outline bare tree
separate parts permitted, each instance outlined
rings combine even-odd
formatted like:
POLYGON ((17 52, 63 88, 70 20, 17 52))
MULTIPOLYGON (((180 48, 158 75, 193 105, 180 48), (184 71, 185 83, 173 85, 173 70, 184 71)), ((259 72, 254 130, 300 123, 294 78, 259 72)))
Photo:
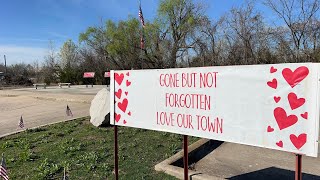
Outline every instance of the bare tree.
POLYGON ((310 27, 314 18, 316 14, 319 9, 319 0, 265 0, 264 4, 269 7, 272 11, 276 13, 276 15, 284 21, 286 25, 290 32, 290 36, 293 43, 294 57, 294 61, 297 62, 301 60, 301 55, 305 52, 303 51, 308 49, 307 42, 309 38, 310 31, 308 31, 308 27, 310 27))

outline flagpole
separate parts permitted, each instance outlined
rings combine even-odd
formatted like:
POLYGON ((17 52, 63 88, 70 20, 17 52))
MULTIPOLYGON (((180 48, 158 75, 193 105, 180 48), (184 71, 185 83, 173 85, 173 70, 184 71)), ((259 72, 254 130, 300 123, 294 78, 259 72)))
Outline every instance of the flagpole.
POLYGON ((140 68, 143 69, 143 62, 142 64, 143 56, 143 50, 145 42, 144 41, 144 33, 143 31, 144 27, 143 12, 142 14, 141 0, 139 0, 139 17, 141 22, 140 37, 140 56, 139 60, 140 68))
MULTIPOLYGON (((140 35, 141 37, 140 42, 141 40, 140 45, 140 68, 143 69, 142 64, 142 58, 143 52, 142 47, 143 49, 142 43, 144 43, 143 40, 144 42, 143 35, 143 26, 141 26, 141 30, 140 35)), ((142 11, 141 4, 141 0, 139 0, 139 11, 143 12, 142 11)))

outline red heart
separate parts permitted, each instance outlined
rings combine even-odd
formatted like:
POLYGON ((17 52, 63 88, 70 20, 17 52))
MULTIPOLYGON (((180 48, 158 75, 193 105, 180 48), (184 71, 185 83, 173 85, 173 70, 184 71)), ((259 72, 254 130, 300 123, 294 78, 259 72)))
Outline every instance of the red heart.
POLYGON ((125 120, 123 120, 123 123, 126 124, 128 122, 125 120))
POLYGON ((115 80, 120 86, 124 78, 124 74, 120 74, 120 75, 117 73, 115 73, 115 80))
POLYGON ((301 117, 305 119, 308 119, 308 112, 304 112, 306 113, 301 114, 301 117))
POLYGON ((280 141, 276 143, 276 145, 282 148, 283 147, 283 143, 280 139, 280 141))
POLYGON ((126 74, 128 77, 130 75, 128 71, 126 74))
POLYGON ((291 69, 287 68, 283 69, 282 74, 284 78, 292 88, 295 86, 300 82, 308 75, 309 71, 307 67, 303 66, 302 66, 298 68, 293 72, 292 73, 291 69))
POLYGON ((270 69, 270 73, 273 73, 277 71, 277 69, 272 66, 270 69))
POLYGON ((307 134, 303 133, 304 134, 300 134, 297 138, 297 136, 293 134, 290 135, 290 139, 294 146, 299 150, 306 142, 307 138, 307 134))
POLYGON ((131 116, 131 111, 130 112, 129 110, 128 115, 131 116))
POLYGON ((125 94, 128 95, 128 92, 126 90, 125 94))
POLYGON ((268 126, 267 131, 268 132, 273 132, 274 130, 275 129, 270 126, 268 126))
POLYGON ((271 80, 273 81, 268 81, 267 84, 269 87, 276 89, 277 87, 277 80, 275 79, 271 80))
POLYGON ((119 88, 118 92, 115 93, 115 95, 119 100, 121 98, 122 90, 120 89, 119 88))
POLYGON ((128 103, 128 101, 125 97, 125 100, 124 98, 122 102, 118 102, 118 106, 120 110, 121 110, 125 113, 128 103))
POLYGON ((293 115, 291 115, 287 116, 286 112, 283 108, 279 107, 278 107, 274 109, 274 116, 280 129, 281 130, 289 127, 295 124, 298 120, 297 116, 293 115))
POLYGON ((127 80, 126 83, 126 85, 127 87, 131 85, 131 82, 127 80))
POLYGON ((305 99, 303 98, 297 98, 297 95, 294 93, 292 92, 288 94, 288 99, 291 109, 293 110, 300 107, 301 106, 305 103, 305 99))
POLYGON ((281 99, 281 97, 274 96, 274 100, 277 104, 281 99))
POLYGON ((115 114, 115 121, 118 122, 119 122, 119 121, 121 117, 121 115, 116 113, 115 114))

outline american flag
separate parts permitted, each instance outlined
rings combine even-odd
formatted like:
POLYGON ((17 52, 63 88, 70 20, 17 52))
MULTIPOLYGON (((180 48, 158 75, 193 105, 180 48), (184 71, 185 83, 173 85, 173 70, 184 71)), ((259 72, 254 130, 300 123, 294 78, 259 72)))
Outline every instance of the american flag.
POLYGON ((1 177, 5 180, 9 180, 8 174, 7 173, 6 164, 4 159, 4 155, 2 153, 2 158, 0 168, 0 177, 1 177))
POLYGON ((69 116, 73 117, 73 115, 71 111, 71 110, 67 104, 66 113, 66 115, 69 116))
POLYGON ((22 116, 22 114, 19 122, 19 127, 22 128, 24 127, 24 122, 22 116))
POLYGON ((141 2, 140 1, 139 10, 139 17, 143 28, 144 26, 145 28, 145 24, 143 15, 141 6, 141 2))

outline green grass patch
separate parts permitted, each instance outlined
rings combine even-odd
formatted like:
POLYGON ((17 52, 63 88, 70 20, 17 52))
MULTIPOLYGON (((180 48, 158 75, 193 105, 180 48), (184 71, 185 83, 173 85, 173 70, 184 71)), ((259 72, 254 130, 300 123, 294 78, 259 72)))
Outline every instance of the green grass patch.
MULTIPOLYGON (((97 128, 91 125, 88 118, 83 118, 75 120, 26 131, 0 139, 0 152, 5 154, 10 179, 61 179, 63 175, 63 170, 65 166, 70 179, 84 180, 91 179, 114 179, 113 171, 114 167, 113 161, 114 135, 112 127, 104 128, 97 128)), ((182 135, 132 128, 119 127, 119 173, 120 179, 175 179, 174 177, 154 171, 154 166, 158 163, 171 156, 182 148, 182 135)), ((195 142, 197 138, 189 137, 189 143, 195 142)))

